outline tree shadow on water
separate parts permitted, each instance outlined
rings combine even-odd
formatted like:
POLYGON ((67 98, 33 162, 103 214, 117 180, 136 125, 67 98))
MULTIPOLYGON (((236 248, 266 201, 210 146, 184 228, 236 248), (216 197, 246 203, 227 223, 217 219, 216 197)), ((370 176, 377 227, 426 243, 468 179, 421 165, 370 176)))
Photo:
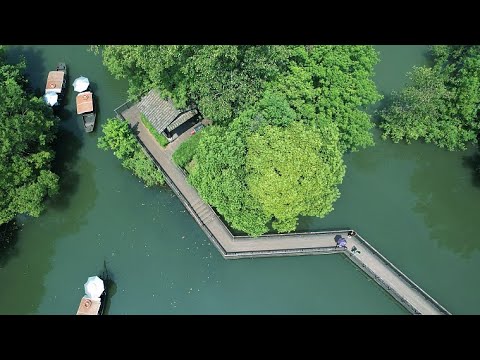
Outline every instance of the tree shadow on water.
POLYGON ((476 250, 480 250, 480 239, 477 234, 476 227, 478 220, 477 203, 476 199, 478 195, 465 184, 465 175, 461 168, 467 164, 474 169, 480 165, 480 157, 477 153, 472 158, 463 160, 463 165, 457 154, 445 151, 441 156, 430 156, 420 161, 411 179, 411 189, 417 197, 413 210, 423 215, 424 221, 430 232, 430 237, 460 256, 467 258, 476 250))
POLYGON ((29 87, 36 96, 43 95, 45 88, 45 84, 47 77, 47 72, 45 66, 45 62, 43 50, 36 48, 25 46, 10 45, 7 49, 7 60, 11 63, 18 63, 22 56, 26 61, 25 75, 29 83, 29 87))
POLYGON ((62 210, 69 206, 69 200, 72 194, 77 190, 79 181, 79 173, 74 169, 79 157, 79 151, 82 145, 81 140, 71 133, 71 132, 60 127, 57 136, 56 144, 54 148, 55 152, 55 159, 53 163, 52 169, 59 177, 59 193, 51 201, 50 206, 55 209, 62 210))
POLYGON ((20 229, 15 220, 11 221, 0 225, 0 268, 3 268, 5 266, 9 259, 19 254, 16 246, 20 229))
POLYGON ((471 173, 472 177, 471 176, 473 186, 478 187, 480 187, 480 154, 477 150, 473 155, 465 156, 462 159, 462 163, 464 167, 469 168, 471 169, 471 173))

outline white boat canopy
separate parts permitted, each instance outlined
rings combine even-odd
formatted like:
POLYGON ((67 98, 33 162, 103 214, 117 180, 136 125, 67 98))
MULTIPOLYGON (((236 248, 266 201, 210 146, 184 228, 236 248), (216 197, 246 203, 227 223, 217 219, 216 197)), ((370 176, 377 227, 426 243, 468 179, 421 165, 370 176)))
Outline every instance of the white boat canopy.
POLYGON ((76 79, 75 79, 73 83, 74 91, 79 92, 81 92, 86 91, 89 85, 89 80, 87 77, 81 76, 76 79))
POLYGON ((104 284, 102 279, 101 279, 97 276, 91 276, 93 277, 89 277, 87 281, 84 285, 85 291, 85 295, 90 298, 93 299, 99 299, 104 290, 104 284))

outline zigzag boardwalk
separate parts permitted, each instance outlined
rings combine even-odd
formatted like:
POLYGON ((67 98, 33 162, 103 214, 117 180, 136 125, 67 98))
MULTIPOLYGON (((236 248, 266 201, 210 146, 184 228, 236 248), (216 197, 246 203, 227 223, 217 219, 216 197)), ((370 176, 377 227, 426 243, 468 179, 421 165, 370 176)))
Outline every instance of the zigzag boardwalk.
POLYGON ((173 163, 171 156, 175 149, 191 135, 189 130, 164 149, 159 145, 140 120, 140 112, 135 104, 125 110, 125 104, 116 110, 117 116, 128 121, 137 132, 137 138, 147 154, 151 157, 165 176, 167 182, 202 229, 225 258, 235 258, 275 256, 343 253, 349 259, 362 269, 407 309, 414 314, 451 314, 379 253, 359 235, 349 239, 346 250, 335 248, 335 235, 347 236, 348 229, 329 231, 295 234, 264 235, 256 238, 232 235, 211 207, 202 200, 194 188, 188 183, 182 170, 173 163), (354 245, 359 251, 354 253, 351 250, 354 245))

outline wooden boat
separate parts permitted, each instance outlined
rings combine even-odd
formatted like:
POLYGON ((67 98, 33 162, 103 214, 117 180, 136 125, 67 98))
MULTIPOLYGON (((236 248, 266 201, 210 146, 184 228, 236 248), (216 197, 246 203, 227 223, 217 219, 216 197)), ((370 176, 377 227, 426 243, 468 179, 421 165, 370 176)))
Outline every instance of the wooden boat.
POLYGON ((84 126, 86 132, 92 132, 95 125, 96 115, 94 107, 93 93, 90 91, 86 91, 78 94, 76 98, 77 114, 81 115, 84 126))
POLYGON ((100 284, 103 288, 102 292, 100 296, 97 294, 92 296, 97 296, 99 297, 95 297, 89 296, 89 294, 86 290, 86 294, 82 298, 79 305, 76 315, 102 315, 105 309, 106 297, 107 294, 103 279, 97 276, 94 277, 90 277, 85 285, 86 285, 92 280, 94 280, 90 282, 100 284))
POLYGON ((57 93, 58 97, 57 103, 52 106, 57 106, 62 103, 65 95, 66 84, 67 80, 67 68, 65 63, 58 63, 55 71, 50 71, 48 75, 45 89, 45 93, 49 92, 53 92, 57 93))

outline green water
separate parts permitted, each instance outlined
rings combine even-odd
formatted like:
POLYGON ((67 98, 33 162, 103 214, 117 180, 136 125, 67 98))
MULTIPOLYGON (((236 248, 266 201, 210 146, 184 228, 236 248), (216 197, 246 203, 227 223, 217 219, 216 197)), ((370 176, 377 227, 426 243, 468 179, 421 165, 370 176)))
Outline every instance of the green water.
MULTIPOLYGON (((61 197, 52 203, 40 218, 20 218, 22 226, 16 244, 0 256, 0 314, 74 314, 83 293, 83 285, 87 277, 100 271, 105 258, 114 277, 116 288, 112 293, 108 314, 406 314, 405 310, 380 288, 341 256, 316 256, 224 261, 169 188, 148 189, 121 167, 112 154, 96 148, 100 126, 126 98, 126 82, 115 80, 104 69, 100 57, 86 51, 86 46, 30 46, 11 48, 11 60, 23 53, 28 60, 31 83, 36 87, 42 88, 48 72, 60 61, 67 62, 70 81, 81 75, 87 76, 93 83, 99 106, 96 131, 86 135, 75 113, 73 92, 70 84, 59 137, 57 170, 62 176, 61 197)), ((301 230, 318 230, 339 227, 353 227, 403 271, 453 313, 480 313, 480 292, 474 277, 480 271, 479 240, 473 232, 473 219, 479 208, 480 193, 465 158, 474 152, 449 153, 424 144, 397 145, 377 140, 377 147, 346 156, 347 174, 341 187, 342 197, 335 205, 335 211, 324 219, 304 218, 300 223, 301 230)), ((387 93, 403 84, 406 72, 412 65, 424 63, 426 47, 410 46, 379 46, 382 61, 376 69, 379 90, 387 93)))

